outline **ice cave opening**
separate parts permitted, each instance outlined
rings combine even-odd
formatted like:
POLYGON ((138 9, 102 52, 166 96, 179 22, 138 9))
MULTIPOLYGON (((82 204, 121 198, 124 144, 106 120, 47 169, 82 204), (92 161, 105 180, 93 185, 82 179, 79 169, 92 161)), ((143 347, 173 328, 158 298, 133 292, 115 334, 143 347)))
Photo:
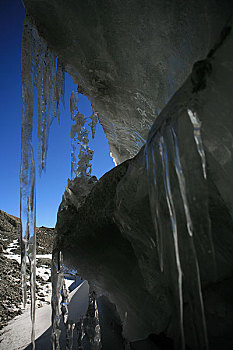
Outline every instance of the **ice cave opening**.
MULTIPOLYGON (((30 262, 32 326, 35 322, 35 165, 32 141, 33 105, 33 86, 37 88, 39 157, 41 170, 45 167, 49 130, 52 119, 59 116, 65 70, 78 85, 78 90, 73 92, 70 99, 72 153, 71 178, 65 191, 58 211, 53 250, 52 334, 53 348, 60 349, 61 313, 66 330, 66 348, 93 349, 174 349, 215 350, 232 348, 233 306, 231 297, 233 284, 233 245, 232 172, 233 130, 232 117, 233 45, 232 22, 233 6, 231 1, 168 1, 163 4, 159 1, 116 2, 43 0, 23 0, 27 13, 22 42, 22 70, 23 104, 21 179, 22 268, 24 298, 26 282, 26 256, 30 262), (103 128, 109 143, 109 148, 117 165, 98 180, 91 173, 92 150, 89 146, 89 139, 94 136, 98 119, 103 128), (67 268, 76 269, 89 284, 87 314, 73 322, 73 312, 64 280, 67 268), (78 110, 78 92, 89 97, 94 112, 88 118, 78 110), (175 92, 170 99, 171 89, 175 92)), ((32 327, 32 343, 35 348, 34 331, 32 327)))

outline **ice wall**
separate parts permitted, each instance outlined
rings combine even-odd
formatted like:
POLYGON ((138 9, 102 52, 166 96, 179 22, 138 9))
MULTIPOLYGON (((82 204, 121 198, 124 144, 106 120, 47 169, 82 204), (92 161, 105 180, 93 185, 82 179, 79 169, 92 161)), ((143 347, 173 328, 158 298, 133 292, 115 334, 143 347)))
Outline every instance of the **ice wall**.
MULTIPOLYGON (((191 210, 188 197, 191 190, 186 184, 186 177, 181 162, 180 151, 177 134, 177 121, 174 120, 166 126, 164 124, 154 135, 149 138, 145 150, 146 163, 148 178, 151 212, 155 231, 156 239, 151 238, 152 247, 157 247, 161 272, 162 271, 165 275, 170 274, 171 288, 173 290, 174 304, 177 305, 177 320, 180 326, 180 336, 176 338, 180 348, 185 350, 184 313, 184 292, 185 288, 184 284, 190 284, 189 290, 195 311, 193 317, 193 322, 197 328, 196 333, 198 348, 204 349, 208 349, 208 340, 201 285, 200 271, 195 244, 195 239, 196 231, 193 223, 195 214, 191 210), (179 224, 179 216, 182 209, 182 205, 186 223, 187 239, 183 238, 179 224), (186 240, 185 249, 189 252, 187 261, 182 257, 181 245, 185 246, 182 240, 186 240), (184 273, 186 263, 189 264, 188 272, 184 273), (170 177, 176 175, 177 179, 177 183, 170 177), (167 208, 163 206, 166 198, 167 208), (187 274, 192 277, 187 279, 187 274), (170 218, 170 230, 168 223, 170 218)), ((200 122, 195 112, 188 109, 187 114, 189 115, 194 126, 194 136, 197 146, 197 150, 201 157, 203 176, 207 181, 206 172, 206 164, 205 153, 202 146, 202 142, 200 130, 200 122)), ((210 231, 207 229, 206 233, 209 238, 206 243, 208 251, 214 256, 212 239, 210 231)), ((194 158, 195 149, 190 148, 190 157, 194 158)), ((202 174, 200 172, 198 175, 200 183, 202 174)), ((210 259, 207 254, 205 259, 210 259)), ((213 259, 213 270, 214 268, 214 257, 213 259)), ((206 218, 208 222, 208 215, 206 218)))
MULTIPOLYGON (((222 32, 219 39, 205 60, 197 62, 193 67, 192 73, 183 86, 174 96, 155 122, 149 134, 143 156, 145 162, 151 213, 154 229, 153 233, 148 229, 143 232, 137 228, 140 220, 135 224, 137 206, 132 203, 143 199, 142 180, 137 181, 135 165, 131 167, 117 191, 117 217, 121 223, 123 231, 132 243, 148 288, 155 293, 157 274, 153 254, 156 254, 164 282, 171 292, 172 298, 169 302, 173 305, 173 317, 179 326, 179 336, 171 325, 170 331, 179 348, 184 349, 187 342, 192 349, 208 349, 208 339, 205 308, 201 290, 215 281, 224 280, 226 275, 232 276, 232 251, 233 243, 230 228, 221 230, 228 222, 232 222, 232 217, 225 220, 221 213, 220 197, 225 202, 226 212, 231 212, 232 199, 231 192, 232 182, 229 178, 232 170, 232 142, 232 122, 231 118, 232 112, 231 95, 229 87, 233 80, 231 68, 233 57, 232 20, 230 20, 222 32), (134 191, 129 190, 134 180, 137 184, 134 191), (220 212, 215 211, 213 218, 213 207, 220 212)), ((144 177, 143 166, 138 161, 138 170, 144 177)))
POLYGON ((233 127, 232 120, 233 107, 232 102, 232 75, 233 53, 232 21, 228 21, 219 39, 207 55, 206 59, 195 63, 191 74, 162 111, 150 131, 146 144, 135 158, 121 164, 102 177, 82 202, 80 206, 75 205, 75 201, 66 201, 60 209, 58 214, 56 243, 64 255, 64 261, 72 266, 77 267, 84 277, 96 284, 100 292, 107 291, 107 296, 116 306, 121 318, 124 336, 131 341, 145 338, 150 334, 164 332, 176 342, 178 350, 184 348, 186 343, 191 349, 220 349, 221 342, 227 350, 232 348, 232 329, 233 319, 228 310, 233 310, 232 298, 230 299, 233 277, 233 246, 232 229, 233 225, 232 196, 233 183, 232 178, 233 127), (72 237, 72 248, 69 244, 72 237))

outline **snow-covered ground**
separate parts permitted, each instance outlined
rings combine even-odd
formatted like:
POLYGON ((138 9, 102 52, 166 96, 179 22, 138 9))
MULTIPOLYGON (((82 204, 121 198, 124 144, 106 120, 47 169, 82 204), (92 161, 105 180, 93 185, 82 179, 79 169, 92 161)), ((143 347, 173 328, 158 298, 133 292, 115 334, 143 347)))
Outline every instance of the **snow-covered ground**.
MULTIPOLYGON (((37 283, 37 289, 36 293, 37 297, 37 301, 36 303, 37 307, 41 307, 44 302, 48 304, 49 302, 50 304, 51 296, 51 278, 50 280, 51 272, 51 268, 46 263, 44 264, 40 264, 40 266, 38 266, 36 270, 37 278, 36 285, 37 283)), ((4 256, 8 258, 9 259, 17 261, 20 265, 21 259, 21 258, 19 254, 15 254, 14 251, 18 246, 18 240, 14 240, 13 242, 9 244, 4 254, 4 256)), ((37 261, 39 260, 37 259, 49 259, 51 262, 52 256, 52 254, 40 254, 36 255, 37 261)), ((29 280, 27 283, 28 287, 30 285, 29 280)))
MULTIPOLYGON (((35 329, 36 333, 36 337, 40 337, 46 329, 50 327, 51 321, 51 308, 50 304, 51 300, 51 269, 46 260, 44 265, 42 262, 37 268, 36 312, 36 324, 35 329)), ((30 303, 28 303, 22 314, 15 317, 14 319, 10 321, 8 325, 2 329, 0 339, 0 349, 16 349, 24 349, 31 342, 30 338, 31 334, 30 303)), ((19 245, 18 239, 15 239, 8 245, 3 254, 8 259, 17 261, 19 265, 21 260, 20 255, 15 253, 15 251, 19 245)), ((51 254, 40 255, 37 255, 37 260, 43 261, 43 259, 47 259, 51 260, 51 254)), ((22 308, 21 304, 18 308, 22 308)), ((29 286, 29 281, 27 283, 29 286)))

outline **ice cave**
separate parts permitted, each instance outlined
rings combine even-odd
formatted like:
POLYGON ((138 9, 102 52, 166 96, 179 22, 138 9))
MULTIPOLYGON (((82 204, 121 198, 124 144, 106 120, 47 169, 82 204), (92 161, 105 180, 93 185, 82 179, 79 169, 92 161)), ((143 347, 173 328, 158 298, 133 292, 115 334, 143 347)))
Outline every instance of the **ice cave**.
POLYGON ((24 26, 22 44, 22 63, 23 111, 21 179, 22 263, 23 285, 26 280, 26 255, 31 263, 31 282, 32 324, 35 317, 34 299, 35 273, 35 171, 34 158, 37 152, 31 145, 33 117, 33 86, 37 89, 39 157, 41 171, 45 167, 50 123, 58 116, 63 92, 64 71, 69 73, 78 87, 70 98, 72 153, 72 173, 58 211, 53 250, 53 328, 52 333, 53 349, 116 350, 178 349, 209 350, 233 350, 233 96, 233 0, 23 0, 27 17, 24 26), (88 311, 83 318, 75 321, 71 315, 74 311, 69 304, 63 276, 65 268, 77 270, 88 283, 88 311), (97 120, 102 124, 116 167, 97 180, 91 170, 92 151, 88 144, 89 137, 94 137, 97 120), (82 93, 90 99, 93 109, 93 115, 88 119, 78 111, 77 93, 82 93), (61 331, 60 308, 63 315, 67 339, 65 347, 58 343, 61 331), (75 329, 76 333, 75 343, 72 338, 75 329))

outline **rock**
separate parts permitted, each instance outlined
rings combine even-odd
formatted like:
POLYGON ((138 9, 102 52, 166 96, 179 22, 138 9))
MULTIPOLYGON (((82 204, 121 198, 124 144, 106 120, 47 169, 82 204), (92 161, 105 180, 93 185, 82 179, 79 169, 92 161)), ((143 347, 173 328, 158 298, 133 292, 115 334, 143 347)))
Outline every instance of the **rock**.
POLYGON ((20 219, 1 210, 0 211, 0 231, 15 232, 20 232, 21 227, 20 223, 20 219))

